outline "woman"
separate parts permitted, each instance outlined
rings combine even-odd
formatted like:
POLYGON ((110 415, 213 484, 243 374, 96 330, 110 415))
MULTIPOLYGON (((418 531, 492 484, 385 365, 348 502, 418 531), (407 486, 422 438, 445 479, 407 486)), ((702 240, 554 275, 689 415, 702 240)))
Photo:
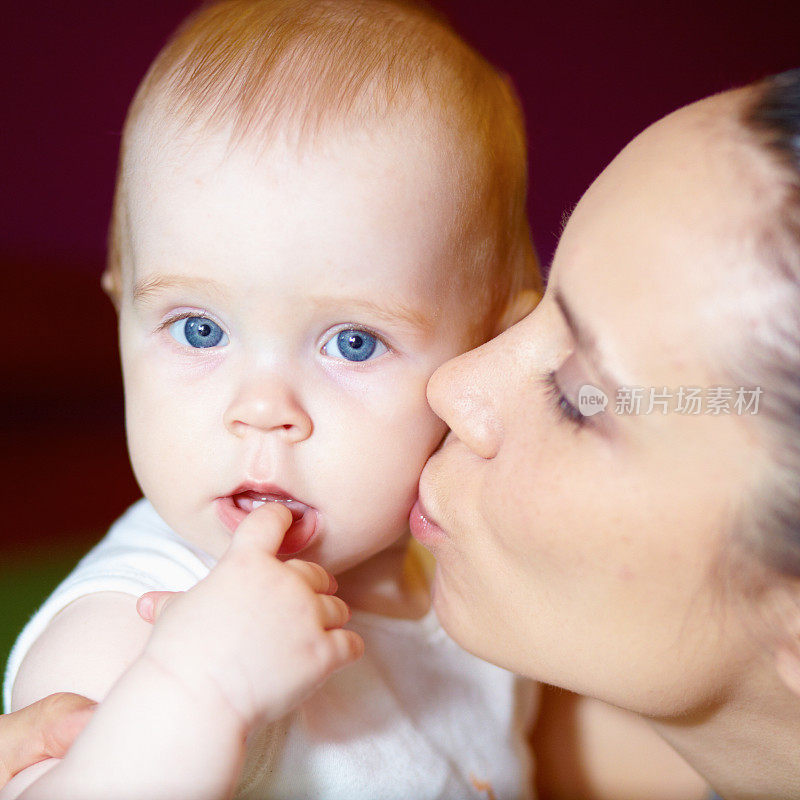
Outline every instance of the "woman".
POLYGON ((639 713, 727 799, 800 797, 800 414, 800 69, 751 87, 716 96, 682 109, 651 127, 626 148, 587 191, 570 218, 555 257, 545 298, 531 315, 493 341, 442 366, 429 383, 429 401, 453 431, 423 471, 413 532, 438 558, 433 601, 445 628, 472 653, 526 675, 639 713))

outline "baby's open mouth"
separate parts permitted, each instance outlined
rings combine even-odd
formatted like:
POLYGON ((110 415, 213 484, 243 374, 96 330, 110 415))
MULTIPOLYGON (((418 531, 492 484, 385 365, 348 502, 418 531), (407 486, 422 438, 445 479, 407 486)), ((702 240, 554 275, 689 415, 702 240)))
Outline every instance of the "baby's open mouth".
POLYGON ((298 521, 308 509, 309 507, 299 501, 283 496, 272 494, 262 494, 252 491, 248 491, 233 495, 234 504, 239 508, 247 513, 252 511, 268 502, 279 502, 291 511, 294 522, 298 521))
POLYGON ((275 491, 260 491, 244 487, 235 493, 220 498, 216 501, 218 516, 232 534, 248 513, 269 502, 280 503, 289 509, 292 515, 292 522, 286 533, 277 555, 293 555, 304 549, 311 541, 316 531, 318 511, 279 490, 275 491))

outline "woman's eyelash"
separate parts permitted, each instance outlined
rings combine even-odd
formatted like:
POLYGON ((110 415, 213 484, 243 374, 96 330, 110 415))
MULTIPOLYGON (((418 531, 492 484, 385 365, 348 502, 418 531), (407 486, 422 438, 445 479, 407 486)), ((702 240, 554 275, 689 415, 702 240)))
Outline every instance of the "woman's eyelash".
POLYGON ((545 391, 553 406, 560 417, 580 427, 587 423, 588 417, 584 416, 566 397, 561 390, 558 385, 555 378, 555 371, 550 371, 542 380, 545 391))

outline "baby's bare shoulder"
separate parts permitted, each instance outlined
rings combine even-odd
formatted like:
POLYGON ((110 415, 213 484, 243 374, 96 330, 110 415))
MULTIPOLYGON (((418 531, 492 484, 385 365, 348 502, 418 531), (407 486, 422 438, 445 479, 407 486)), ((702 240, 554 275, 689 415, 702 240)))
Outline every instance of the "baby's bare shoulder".
POLYGON ((99 701, 103 699, 112 685, 140 653, 149 636, 152 627, 137 615, 135 596, 117 592, 98 592, 75 600, 58 613, 30 648, 22 662, 13 687, 12 709, 16 710, 52 693, 64 691, 74 692, 99 701))

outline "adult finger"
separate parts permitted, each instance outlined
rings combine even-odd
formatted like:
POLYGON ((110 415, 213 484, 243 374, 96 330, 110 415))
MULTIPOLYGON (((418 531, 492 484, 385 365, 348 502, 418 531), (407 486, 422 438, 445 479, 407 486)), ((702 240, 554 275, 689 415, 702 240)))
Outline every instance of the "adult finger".
POLYGON ((239 525, 233 535, 230 546, 230 551, 245 550, 256 547, 267 552, 271 555, 276 555, 286 533, 292 522, 292 515, 288 508, 279 502, 268 502, 249 513, 239 525))
POLYGON ((184 592, 152 591, 140 596, 137 601, 136 607, 140 617, 151 624, 155 622, 167 606, 173 601, 174 597, 184 594, 184 592))
POLYGON ((77 737, 89 721, 98 704, 97 702, 77 693, 56 693, 43 699, 40 711, 42 736, 47 757, 63 758, 77 737))
POLYGON ((47 758, 57 757, 62 758, 89 720, 96 705, 94 701, 80 695, 69 693, 56 693, 13 713, 0 717, 0 788, 18 772, 47 758))
POLYGON ((351 615, 350 609, 345 602, 338 597, 329 595, 320 595, 318 599, 320 611, 320 622, 326 630, 342 627, 350 619, 351 615))
POLYGON ((285 566, 300 575, 309 585, 315 592, 323 594, 332 594, 337 591, 338 585, 334 577, 318 564, 298 559, 291 559, 283 563, 285 566))

